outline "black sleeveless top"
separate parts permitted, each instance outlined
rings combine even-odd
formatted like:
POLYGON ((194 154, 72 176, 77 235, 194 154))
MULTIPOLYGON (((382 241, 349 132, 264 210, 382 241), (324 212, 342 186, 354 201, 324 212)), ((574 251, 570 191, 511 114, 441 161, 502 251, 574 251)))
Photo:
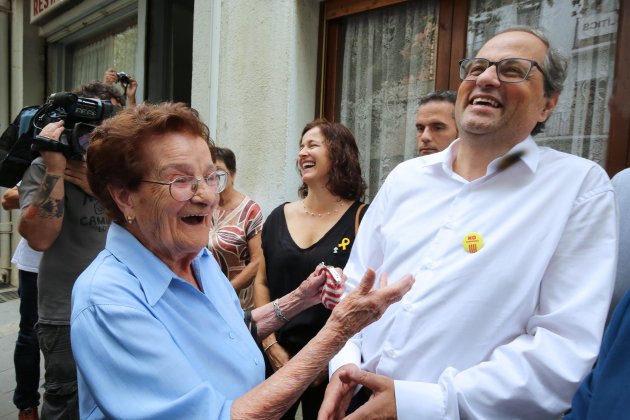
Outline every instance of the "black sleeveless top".
MULTIPOLYGON (((318 264, 323 262, 327 265, 343 268, 347 262, 355 236, 355 220, 358 207, 361 203, 356 201, 347 210, 336 224, 316 243, 305 249, 300 248, 293 240, 289 233, 284 212, 284 207, 286 203, 277 207, 268 217, 263 226, 262 235, 262 246, 265 258, 267 281, 272 301, 283 296, 297 288, 315 269, 318 264)), ((331 311, 320 304, 307 309, 294 317, 276 332, 277 340, 291 355, 295 355, 324 325, 331 311)), ((361 208, 361 218, 367 207, 361 208)))

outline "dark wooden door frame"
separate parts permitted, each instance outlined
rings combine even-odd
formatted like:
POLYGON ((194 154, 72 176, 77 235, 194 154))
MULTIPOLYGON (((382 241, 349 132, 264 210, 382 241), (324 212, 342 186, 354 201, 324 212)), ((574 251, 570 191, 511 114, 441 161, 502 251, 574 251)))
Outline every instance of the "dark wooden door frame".
MULTIPOLYGON (((319 65, 317 81, 319 93, 316 100, 316 117, 325 117, 333 122, 338 106, 338 81, 341 58, 341 17, 403 2, 410 0, 328 0, 322 3, 321 12, 319 65)), ((630 96, 630 32, 630 2, 621 1, 620 6, 616 47, 614 84, 610 110, 610 123, 606 164, 607 172, 611 176, 630 165, 630 108, 624 100, 630 96)), ((460 82, 458 74, 457 62, 465 56, 469 4, 469 0, 440 0, 435 85, 437 89, 448 89, 457 90, 460 82)))

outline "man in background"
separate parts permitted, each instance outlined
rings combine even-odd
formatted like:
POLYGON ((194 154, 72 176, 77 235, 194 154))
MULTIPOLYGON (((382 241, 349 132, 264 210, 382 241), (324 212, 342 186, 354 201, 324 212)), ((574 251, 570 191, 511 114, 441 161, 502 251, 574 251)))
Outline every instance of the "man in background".
POLYGON ((105 71, 103 78, 103 83, 108 86, 114 86, 117 82, 122 87, 125 100, 124 100, 119 104, 126 106, 135 106, 137 102, 136 95, 138 84, 135 78, 132 77, 123 72, 117 72, 116 68, 111 67, 105 71))
POLYGON ((419 157, 439 152, 445 149, 453 141, 457 138, 458 132, 455 120, 455 112, 456 92, 450 91, 436 91, 423 96, 420 100, 415 123, 416 127, 416 139, 419 157))
MULTIPOLYGON (((24 174, 18 189, 22 213, 19 223, 19 232, 33 249, 43 252, 38 275, 38 313, 37 334, 45 365, 44 395, 41 413, 43 419, 79 419, 76 367, 70 344, 70 316, 71 292, 75 280, 103 248, 109 223, 100 204, 93 196, 87 180, 87 170, 85 160, 67 158, 62 152, 41 149, 40 157, 36 158, 24 174)), ((124 99, 116 89, 99 81, 81 86, 73 92, 81 97, 109 100, 114 105, 119 105, 124 99)), ((39 135, 51 141, 56 141, 64 130, 64 120, 45 125, 39 135)))

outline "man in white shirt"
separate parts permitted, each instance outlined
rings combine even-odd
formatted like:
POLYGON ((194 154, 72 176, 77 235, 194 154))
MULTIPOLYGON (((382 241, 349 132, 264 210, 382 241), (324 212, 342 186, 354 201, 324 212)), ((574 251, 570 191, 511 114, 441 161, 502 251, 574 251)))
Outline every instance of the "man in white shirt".
POLYGON ((353 289, 368 266, 395 279, 410 271, 417 279, 411 291, 378 320, 351 340, 330 363, 331 378, 319 418, 337 418, 343 415, 358 384, 370 389, 373 396, 354 413, 360 418, 374 412, 385 418, 426 419, 454 419, 555 418, 569 407, 572 394, 591 367, 597 355, 610 299, 616 266, 617 232, 613 187, 603 169, 591 161, 536 145, 531 136, 539 132, 557 103, 566 73, 566 62, 539 32, 524 27, 508 29, 489 40, 474 58, 461 61, 461 84, 457 93, 456 114, 460 137, 443 152, 406 161, 393 170, 365 215, 344 273, 348 276, 347 290, 353 289))

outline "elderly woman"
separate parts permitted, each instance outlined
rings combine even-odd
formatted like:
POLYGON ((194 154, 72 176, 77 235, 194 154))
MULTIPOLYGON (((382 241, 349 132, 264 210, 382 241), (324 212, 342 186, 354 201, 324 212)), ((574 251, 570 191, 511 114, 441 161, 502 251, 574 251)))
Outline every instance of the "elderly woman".
POLYGON ((105 248, 77 281, 73 290, 72 327, 72 347, 78 369, 81 418, 154 418, 177 419, 277 418, 285 412, 348 338, 381 315, 390 304, 400 299, 413 282, 410 275, 390 287, 382 277, 379 289, 371 290, 375 274, 369 269, 358 291, 350 294, 336 307, 326 325, 314 339, 282 369, 265 381, 262 355, 253 338, 264 337, 302 310, 319 302, 319 292, 324 276, 312 274, 293 293, 244 315, 235 292, 206 247, 211 215, 225 181, 216 172, 207 128, 194 111, 182 104, 165 103, 158 105, 144 104, 122 111, 95 130, 88 152, 88 176, 92 190, 102 203, 112 221, 105 248))

